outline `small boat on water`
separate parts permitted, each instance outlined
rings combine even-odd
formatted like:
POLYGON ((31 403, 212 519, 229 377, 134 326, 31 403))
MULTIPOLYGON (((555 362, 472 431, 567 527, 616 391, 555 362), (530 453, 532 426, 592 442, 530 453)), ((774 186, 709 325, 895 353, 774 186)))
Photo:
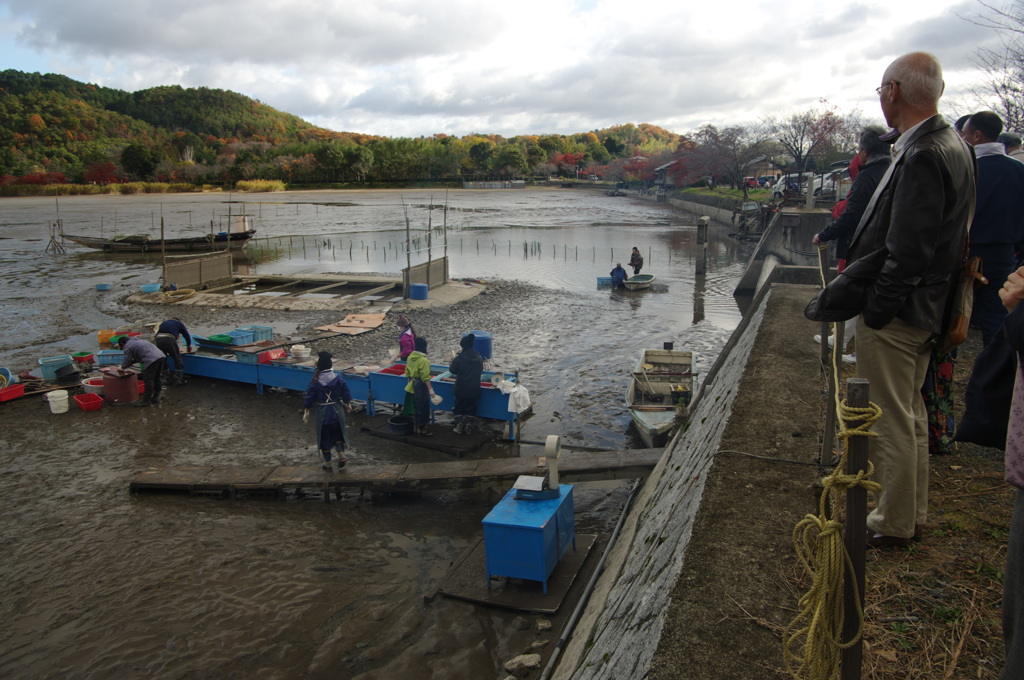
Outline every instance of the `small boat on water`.
POLYGON ((246 231, 191 237, 164 239, 154 239, 145 234, 128 234, 118 235, 108 238, 63 234, 63 238, 87 247, 103 250, 105 252, 159 252, 163 250, 174 252, 198 251, 227 248, 233 250, 243 249, 257 232, 254 228, 246 231))
POLYGON ((633 423, 647 447, 653 448, 663 446, 675 424, 685 422, 689 414, 689 405, 693 395, 694 379, 694 353, 689 351, 648 349, 643 351, 633 371, 626 393, 626 402, 633 423))
POLYGON ((650 274, 640 274, 628 278, 623 282, 627 290, 638 290, 650 288, 655 276, 650 274))

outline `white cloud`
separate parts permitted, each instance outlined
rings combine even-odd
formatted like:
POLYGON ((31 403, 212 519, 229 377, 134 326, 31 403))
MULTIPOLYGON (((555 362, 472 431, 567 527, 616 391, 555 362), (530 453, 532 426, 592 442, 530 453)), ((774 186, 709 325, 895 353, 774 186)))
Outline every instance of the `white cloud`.
POLYGON ((10 19, 0 31, 0 55, 7 56, 8 69, 40 70, 39 64, 73 78, 129 90, 169 84, 231 89, 330 129, 394 136, 488 132, 508 135, 577 132, 627 122, 651 122, 682 133, 706 122, 734 124, 817 104, 818 100, 877 116, 874 88, 889 60, 916 48, 933 51, 945 65, 950 91, 968 86, 976 76, 969 58, 978 45, 996 36, 956 16, 977 13, 972 0, 915 0, 898 4, 873 0, 833 3, 804 0, 736 5, 653 0, 522 0, 516 4, 457 0, 375 0, 367 3, 283 0, 141 0, 120 4, 96 0, 0 0, 10 19))

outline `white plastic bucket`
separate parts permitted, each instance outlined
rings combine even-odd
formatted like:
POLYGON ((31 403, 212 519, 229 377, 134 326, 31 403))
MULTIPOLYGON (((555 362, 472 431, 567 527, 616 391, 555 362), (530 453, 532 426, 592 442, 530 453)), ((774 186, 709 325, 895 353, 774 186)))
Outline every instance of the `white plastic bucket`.
POLYGON ((58 414, 67 412, 69 407, 69 401, 68 392, 65 390, 55 390, 47 394, 46 398, 49 403, 51 413, 58 414))
POLYGON ((104 392, 103 378, 90 378, 83 381, 83 388, 86 393, 96 394, 102 396, 104 392))

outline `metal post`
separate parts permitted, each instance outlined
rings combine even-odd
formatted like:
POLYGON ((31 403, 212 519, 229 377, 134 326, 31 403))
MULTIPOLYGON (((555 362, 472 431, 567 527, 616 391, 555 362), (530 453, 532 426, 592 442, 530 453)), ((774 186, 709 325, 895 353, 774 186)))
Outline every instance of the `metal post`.
POLYGON ((707 254, 708 228, 710 216, 703 216, 698 219, 697 232, 697 241, 698 249, 695 274, 701 275, 706 273, 707 263, 707 254))
MULTIPOLYGON (((847 489, 845 544, 852 566, 852 573, 847 572, 844 584, 844 617, 842 637, 843 642, 851 640, 858 630, 859 622, 857 610, 863 611, 865 582, 867 492, 862 486, 853 486, 847 489), (859 609, 855 599, 859 597, 859 609), (851 586, 856 583, 856 590, 851 586)), ((858 639, 856 643, 843 650, 841 657, 840 680, 857 680, 861 679, 862 655, 862 639, 858 639)), ((860 471, 866 471, 868 462, 868 437, 856 436, 849 439, 846 474, 856 474, 860 471)), ((869 383, 866 379, 852 378, 847 381, 847 404, 853 408, 863 408, 869 406, 869 383)), ((847 428, 856 427, 860 421, 847 421, 847 428)))

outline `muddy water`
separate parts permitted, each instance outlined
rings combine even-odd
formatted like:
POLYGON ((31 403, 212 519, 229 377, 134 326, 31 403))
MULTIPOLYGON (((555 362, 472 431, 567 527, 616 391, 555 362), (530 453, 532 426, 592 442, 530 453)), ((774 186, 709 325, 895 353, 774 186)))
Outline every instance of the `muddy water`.
MULTIPOLYGON (((52 416, 40 400, 21 400, 0 405, 0 518, 0 672, 4 677, 333 678, 502 678, 501 662, 557 635, 534 633, 536 618, 439 598, 427 604, 420 598, 480 533, 480 520, 495 502, 493 492, 429 494, 378 505, 354 493, 327 505, 318 498, 233 502, 127 493, 128 479, 146 465, 240 465, 309 464, 315 456, 311 433, 296 417, 301 402, 295 394, 254 396, 251 386, 199 380, 169 393, 162 409, 117 409, 52 416)), ((616 448, 633 445, 621 401, 623 368, 641 348, 668 341, 699 352, 698 370, 706 371, 740 317, 730 296, 746 253, 724 236, 713 235, 708 276, 693 277, 695 228, 661 206, 589 194, 541 192, 451 192, 449 251, 453 276, 528 280, 547 291, 524 299, 503 299, 476 317, 459 308, 422 318, 438 342, 454 344, 461 329, 482 327, 494 334, 495 363, 520 370, 537 406, 522 430, 528 440, 559 433, 570 444, 616 448), (639 246, 664 289, 632 294, 596 288, 595 282, 634 246, 639 246)), ((0 202, 0 303, 5 321, 0 360, 78 351, 95 330, 125 322, 92 286, 109 281, 122 291, 159 276, 159 257, 116 259, 74 247, 61 257, 42 254, 55 203, 31 199, 0 202)), ((443 196, 426 192, 320 192, 269 196, 245 205, 261 236, 292 236, 262 243, 245 266, 255 273, 314 271, 397 271, 405 262, 394 254, 407 213, 414 227, 438 222, 443 196)), ((201 218, 216 225, 241 206, 224 196, 61 199, 59 210, 68 233, 122 232, 153 231, 162 210, 169 235, 196 233, 201 218)), ((608 535, 627 494, 625 487, 577 489, 577 531, 608 535)), ((441 454, 382 445, 362 437, 362 463, 448 460, 441 454)), ((482 455, 532 455, 500 444, 482 455)))

